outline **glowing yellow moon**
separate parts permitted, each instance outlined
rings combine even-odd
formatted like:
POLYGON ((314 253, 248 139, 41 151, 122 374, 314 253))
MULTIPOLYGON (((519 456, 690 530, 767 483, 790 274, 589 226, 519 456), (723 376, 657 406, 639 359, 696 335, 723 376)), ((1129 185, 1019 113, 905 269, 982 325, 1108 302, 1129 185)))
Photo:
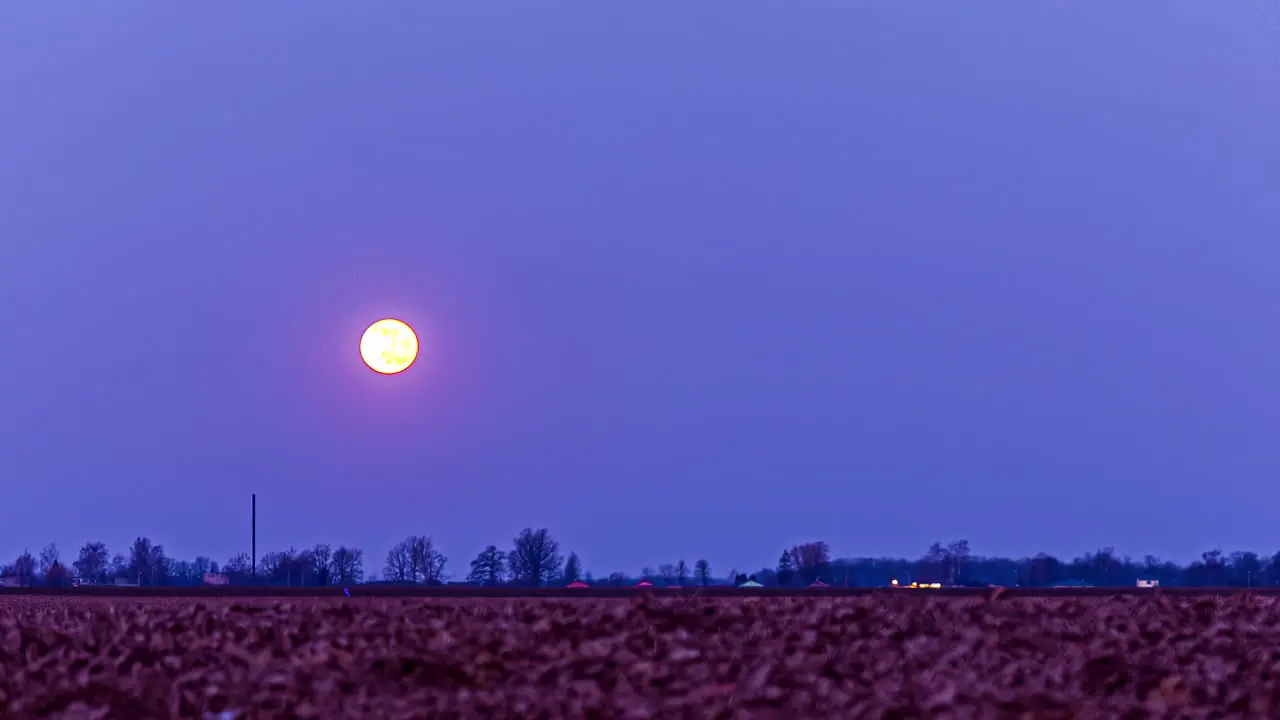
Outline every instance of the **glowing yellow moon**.
POLYGON ((381 374, 396 374, 408 369, 414 362, 418 354, 419 344, 416 334, 406 323, 395 319, 383 319, 372 324, 363 334, 360 344, 360 351, 362 359, 369 368, 381 374))

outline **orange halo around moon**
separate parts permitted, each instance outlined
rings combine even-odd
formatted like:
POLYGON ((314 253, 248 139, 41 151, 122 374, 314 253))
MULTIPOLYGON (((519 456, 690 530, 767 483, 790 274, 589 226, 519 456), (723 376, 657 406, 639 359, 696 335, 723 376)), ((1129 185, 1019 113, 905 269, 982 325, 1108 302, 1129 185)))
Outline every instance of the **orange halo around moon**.
POLYGON ((360 347, 361 357, 367 366, 374 371, 386 375, 396 374, 408 369, 415 362, 419 349, 418 337, 412 328, 402 321, 394 319, 382 319, 368 327, 361 338, 360 347))

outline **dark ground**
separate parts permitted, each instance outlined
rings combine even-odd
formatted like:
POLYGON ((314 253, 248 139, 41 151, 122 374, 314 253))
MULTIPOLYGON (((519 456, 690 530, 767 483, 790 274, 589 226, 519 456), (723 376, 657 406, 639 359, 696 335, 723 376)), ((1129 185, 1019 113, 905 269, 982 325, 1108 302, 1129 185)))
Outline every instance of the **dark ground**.
POLYGON ((804 598, 460 599, 333 598, 312 599, 0 597, 0 717, 137 718, 219 717, 430 718, 1005 718, 1280 717, 1280 604, 1265 597, 943 598, 897 593, 857 598, 804 598))

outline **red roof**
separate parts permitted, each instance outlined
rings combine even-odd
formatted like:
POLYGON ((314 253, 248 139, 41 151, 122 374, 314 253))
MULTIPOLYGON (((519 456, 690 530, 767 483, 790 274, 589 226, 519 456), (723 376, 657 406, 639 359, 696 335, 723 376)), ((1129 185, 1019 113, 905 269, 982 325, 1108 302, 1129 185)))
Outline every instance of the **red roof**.
POLYGON ((652 583, 646 580, 641 580, 635 587, 652 587, 653 585, 652 583))
POLYGON ((819 579, 816 579, 809 587, 829 587, 829 585, 823 582, 819 579))
POLYGON ((575 580, 566 586, 568 588, 573 588, 577 589, 590 587, 586 583, 579 581, 575 580))

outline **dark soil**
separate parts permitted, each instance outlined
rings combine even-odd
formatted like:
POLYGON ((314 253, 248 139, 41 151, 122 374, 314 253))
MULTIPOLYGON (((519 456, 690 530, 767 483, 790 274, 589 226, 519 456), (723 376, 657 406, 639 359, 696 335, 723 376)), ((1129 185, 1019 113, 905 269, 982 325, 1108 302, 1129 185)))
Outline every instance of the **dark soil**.
POLYGON ((0 598, 0 717, 9 718, 582 718, 1019 718, 1280 717, 1280 606, 1271 598, 955 599, 896 596, 870 598, 644 598, 631 600, 179 599, 12 597, 0 598))

